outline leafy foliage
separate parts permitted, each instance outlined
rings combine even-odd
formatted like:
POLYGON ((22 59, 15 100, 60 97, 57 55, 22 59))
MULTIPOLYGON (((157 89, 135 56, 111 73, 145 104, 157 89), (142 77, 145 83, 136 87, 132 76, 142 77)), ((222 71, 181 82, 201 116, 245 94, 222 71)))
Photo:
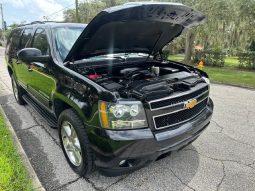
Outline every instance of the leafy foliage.
POLYGON ((238 54, 239 58, 239 66, 240 68, 251 69, 255 70, 255 51, 250 51, 248 52, 243 52, 238 54))
MULTIPOLYGON (((128 2, 127 0, 92 0, 90 1, 86 1, 82 3, 79 4, 79 8, 78 10, 79 12, 80 22, 84 23, 88 23, 101 11, 106 8, 114 6, 128 2)), ((76 22, 76 18, 75 9, 69 9, 64 12, 65 21, 70 22, 76 22)))
POLYGON ((225 57, 224 53, 220 50, 218 49, 214 49, 216 50, 206 51, 197 51, 194 53, 193 60, 194 63, 198 63, 200 61, 204 61, 204 62, 206 66, 210 66, 223 67, 225 62, 225 57))
POLYGON ((250 52, 251 51, 255 51, 255 41, 253 39, 249 47, 250 52))
MULTIPOLYGON (((206 14, 209 20, 204 25, 199 27, 194 30, 195 36, 195 44, 199 44, 203 46, 205 50, 213 48, 218 47, 222 49, 235 50, 243 50, 250 45, 250 39, 254 39, 255 35, 255 30, 252 29, 255 23, 255 1, 253 0, 183 0, 175 0, 174 2, 182 3, 192 7, 206 14)), ((129 0, 93 0, 89 1, 86 1, 79 4, 79 11, 80 19, 82 23, 89 23, 94 16, 99 12, 105 8, 129 2, 129 0)), ((65 20, 69 22, 76 22, 75 9, 69 9, 64 12, 65 20)), ((178 49, 183 50, 183 40, 176 42, 174 46, 180 48, 178 49), (177 44, 181 43, 182 47, 177 44)), ((173 2, 173 0, 161 0, 167 2, 173 2)))

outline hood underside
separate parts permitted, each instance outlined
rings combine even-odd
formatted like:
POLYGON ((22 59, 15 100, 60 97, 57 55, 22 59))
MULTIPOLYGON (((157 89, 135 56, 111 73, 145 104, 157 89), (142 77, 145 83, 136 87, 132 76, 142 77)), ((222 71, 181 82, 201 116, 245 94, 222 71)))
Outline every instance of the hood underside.
POLYGON ((74 44, 65 60, 66 61, 78 60, 94 56, 107 54, 135 52, 142 53, 155 54, 171 41, 182 33, 185 28, 189 28, 198 25, 206 20, 206 16, 201 13, 181 4, 165 3, 150 3, 130 3, 106 9, 99 13, 87 26, 74 44))

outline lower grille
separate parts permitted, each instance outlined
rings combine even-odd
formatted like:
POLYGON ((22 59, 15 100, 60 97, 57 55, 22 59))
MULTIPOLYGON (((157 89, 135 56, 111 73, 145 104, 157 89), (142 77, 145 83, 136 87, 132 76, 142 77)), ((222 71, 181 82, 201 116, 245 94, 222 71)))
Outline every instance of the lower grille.
POLYGON ((181 124, 190 120, 195 117, 203 111, 206 107, 208 99, 205 99, 194 107, 195 108, 182 110, 178 112, 177 112, 154 117, 154 121, 155 127, 156 129, 160 129, 170 127, 181 124))

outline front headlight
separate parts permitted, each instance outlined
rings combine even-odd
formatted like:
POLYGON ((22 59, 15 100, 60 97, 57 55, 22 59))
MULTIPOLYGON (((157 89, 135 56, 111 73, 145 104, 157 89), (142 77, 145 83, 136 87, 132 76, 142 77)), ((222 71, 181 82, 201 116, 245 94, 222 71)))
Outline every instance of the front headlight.
POLYGON ((146 118, 144 109, 142 103, 138 101, 121 101, 117 103, 111 103, 103 101, 99 101, 99 110, 100 120, 102 127, 112 129, 132 129, 143 128, 148 126, 146 118))
POLYGON ((208 90, 210 93, 210 82, 209 78, 203 77, 203 78, 208 85, 208 90))
POLYGON ((210 85, 210 81, 209 78, 203 77, 203 79, 204 79, 206 83, 210 85))

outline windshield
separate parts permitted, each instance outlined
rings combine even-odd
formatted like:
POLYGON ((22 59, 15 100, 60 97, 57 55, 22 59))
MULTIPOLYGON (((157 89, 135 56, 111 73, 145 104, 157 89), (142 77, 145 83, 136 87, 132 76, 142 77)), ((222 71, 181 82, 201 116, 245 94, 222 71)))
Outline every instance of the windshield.
POLYGON ((66 26, 68 27, 59 27, 54 29, 56 46, 60 56, 62 59, 63 61, 67 55, 72 47, 74 43, 80 35, 84 29, 86 27, 70 27, 66 26))

